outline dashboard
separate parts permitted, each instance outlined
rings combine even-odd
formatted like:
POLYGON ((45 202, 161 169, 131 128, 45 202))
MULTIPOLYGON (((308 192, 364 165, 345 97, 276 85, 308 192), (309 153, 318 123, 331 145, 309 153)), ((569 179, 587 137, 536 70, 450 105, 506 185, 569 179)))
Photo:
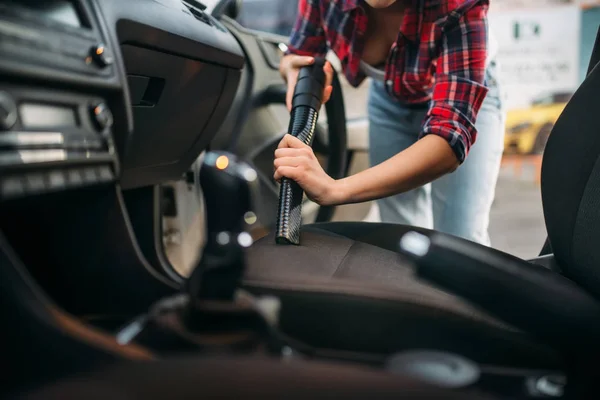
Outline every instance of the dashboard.
POLYGON ((191 0, 0 0, 0 199, 9 199, 72 188, 118 182, 125 189, 147 186, 180 178, 210 141, 224 120, 235 95, 244 63, 243 52, 234 38, 221 23, 212 17, 202 2, 191 0))
POLYGON ((179 289, 179 284, 164 274, 163 265, 147 259, 142 251, 155 242, 154 217, 155 196, 162 182, 181 179, 218 132, 234 100, 245 60, 238 42, 199 0, 0 0, 0 255, 4 258, 0 272, 2 315, 9 325, 7 361, 34 354, 40 362, 21 364, 12 372, 10 385, 3 385, 1 392, 42 377, 47 380, 116 358, 129 357, 111 336, 101 335, 80 320, 106 327, 121 324, 121 315, 134 315, 179 289))

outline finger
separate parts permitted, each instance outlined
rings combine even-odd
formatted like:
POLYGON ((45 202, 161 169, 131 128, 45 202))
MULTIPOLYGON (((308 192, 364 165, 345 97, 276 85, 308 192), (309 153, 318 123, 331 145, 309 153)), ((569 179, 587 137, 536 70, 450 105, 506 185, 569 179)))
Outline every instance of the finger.
POLYGON ((278 146, 278 149, 283 148, 293 148, 300 149, 308 147, 307 145, 297 138, 289 134, 286 134, 280 142, 278 146))
POLYGON ((310 147, 296 137, 289 134, 286 134, 287 147, 292 148, 299 149, 303 149, 310 148, 310 147))
POLYGON ((324 66, 325 78, 326 78, 325 83, 325 87, 331 86, 333 81, 333 68, 330 62, 328 61, 327 60, 324 66))
POLYGON ((324 87, 325 87, 323 94, 323 99, 322 104, 326 103, 330 99, 333 88, 332 89, 333 75, 333 68, 330 62, 328 61, 327 61, 324 66, 325 78, 325 83, 324 87))
POLYGON ((281 181, 283 177, 281 174, 281 172, 279 172, 277 168, 275 168, 273 178, 275 181, 281 184, 282 183, 281 181))
POLYGON ((286 77, 287 88, 286 95, 286 105, 289 112, 291 112, 292 102, 294 92, 298 77, 298 70, 291 68, 289 72, 286 77))
POLYGON ((315 60, 315 58, 311 56, 295 56, 290 59, 290 67, 295 68, 299 68, 313 64, 315 60))
POLYGON ((288 83, 286 95, 286 105, 288 112, 291 112, 293 96, 295 88, 295 81, 291 83, 291 80, 288 80, 288 83))
POLYGON ((274 160, 274 163, 275 169, 282 167, 294 167, 305 166, 306 164, 306 158, 300 157, 284 157, 274 160))
POLYGON ((277 149, 288 148, 290 147, 287 144, 287 138, 288 134, 286 134, 280 141, 278 145, 277 149))
POLYGON ((277 149, 290 148, 290 147, 288 144, 288 136, 292 136, 288 134, 285 134, 283 138, 280 141, 278 145, 277 149))
POLYGON ((333 87, 331 86, 329 86, 325 88, 323 98, 323 103, 327 103, 329 100, 331 96, 333 89, 333 87))
POLYGON ((278 168, 277 168, 274 175, 274 179, 279 182, 284 178, 292 179, 293 180, 297 180, 300 174, 300 169, 296 167, 287 166, 283 166, 278 168))
POLYGON ((275 159, 285 157, 305 157, 310 154, 306 149, 287 148, 283 148, 281 149, 277 149, 275 152, 275 159))

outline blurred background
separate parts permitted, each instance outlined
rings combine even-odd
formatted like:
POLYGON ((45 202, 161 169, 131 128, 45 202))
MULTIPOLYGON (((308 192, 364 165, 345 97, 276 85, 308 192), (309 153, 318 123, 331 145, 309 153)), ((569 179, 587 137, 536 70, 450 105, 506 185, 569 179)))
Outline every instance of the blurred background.
MULTIPOLYGON (((506 109, 505 152, 490 223, 492 246, 522 257, 536 256, 546 238, 539 185, 542 154, 554 123, 572 94, 585 76, 592 48, 600 21, 600 0, 589 1, 565 0, 492 0, 489 16, 490 30, 500 44, 498 60, 500 64, 506 109)), ((238 22, 246 28, 286 36, 290 33, 297 13, 297 0, 243 0, 238 22)), ((344 94, 349 124, 349 140, 354 151, 351 169, 355 172, 367 167, 366 134, 368 126, 364 122, 369 81, 354 89, 344 82, 344 94)), ((377 220, 378 214, 373 203, 340 207, 335 220, 377 220)))

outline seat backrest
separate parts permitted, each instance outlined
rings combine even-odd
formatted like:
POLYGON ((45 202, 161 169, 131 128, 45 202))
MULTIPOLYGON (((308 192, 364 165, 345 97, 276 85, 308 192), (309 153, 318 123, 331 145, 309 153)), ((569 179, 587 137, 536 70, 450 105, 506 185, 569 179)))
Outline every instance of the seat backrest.
MULTIPOLYGON (((591 293, 600 298, 600 65, 590 65, 588 76, 575 93, 554 126, 545 150, 542 167, 542 197, 545 219, 552 250, 565 275, 587 289, 591 293)), ((596 39, 594 54, 600 52, 600 39, 596 39)), ((596 57, 592 57, 591 64, 597 62, 596 57)))

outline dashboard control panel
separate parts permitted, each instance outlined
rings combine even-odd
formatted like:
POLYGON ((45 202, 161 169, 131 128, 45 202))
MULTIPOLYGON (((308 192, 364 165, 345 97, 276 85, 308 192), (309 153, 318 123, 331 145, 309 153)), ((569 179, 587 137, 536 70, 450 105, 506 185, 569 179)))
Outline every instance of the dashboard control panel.
POLYGON ((114 146, 111 133, 113 118, 111 111, 102 98, 49 89, 31 88, 0 83, 0 191, 3 198, 18 196, 63 188, 80 186, 114 179, 114 146))
POLYGON ((55 191, 57 187, 75 187, 103 182, 118 182, 123 190, 179 179, 210 142, 225 119, 235 95, 245 61, 243 52, 233 35, 196 0, 0 0, 0 200, 46 191, 55 191))
POLYGON ((114 181, 118 171, 118 163, 113 137, 114 118, 109 99, 119 87, 114 55, 107 43, 107 34, 100 27, 100 21, 90 0, 0 0, 0 200, 114 181))
POLYGON ((42 1, 36 0, 0 0, 0 51, 6 60, 10 57, 12 63, 25 63, 47 68, 60 68, 71 72, 94 76, 110 76, 112 72, 113 56, 110 49, 106 46, 90 7, 85 1, 53 0, 42 1))

